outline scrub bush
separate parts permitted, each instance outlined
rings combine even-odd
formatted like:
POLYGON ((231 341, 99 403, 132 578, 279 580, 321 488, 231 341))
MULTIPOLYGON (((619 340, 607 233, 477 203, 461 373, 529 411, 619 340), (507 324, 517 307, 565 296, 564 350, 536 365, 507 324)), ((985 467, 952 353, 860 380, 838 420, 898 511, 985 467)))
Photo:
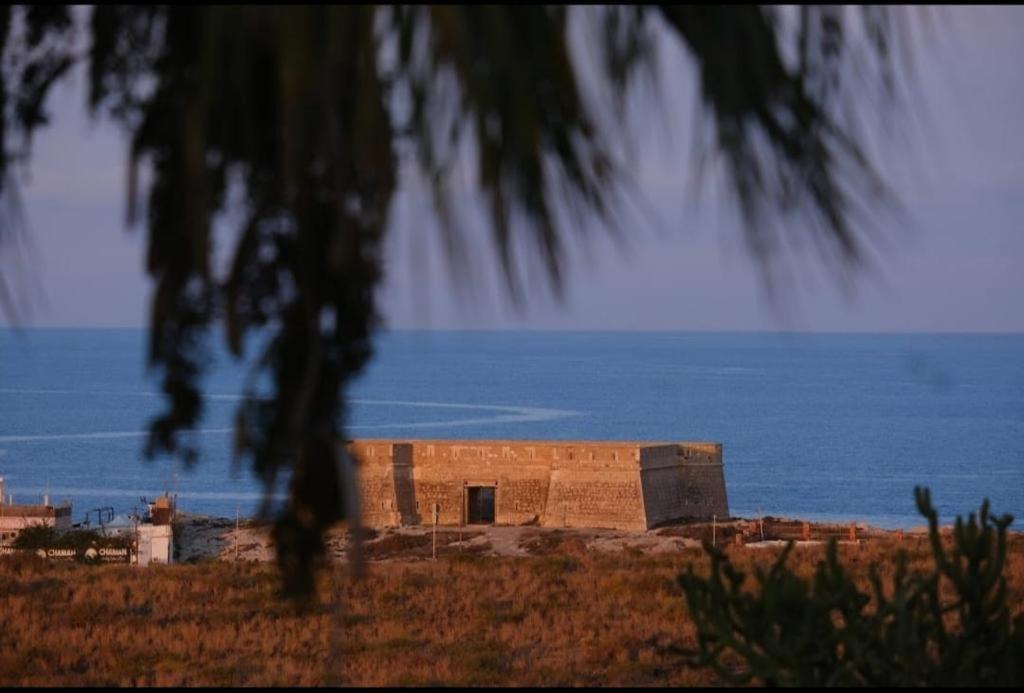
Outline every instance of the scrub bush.
POLYGON ((785 563, 793 547, 792 541, 769 569, 754 568, 757 590, 745 589, 746 575, 735 567, 725 552, 704 543, 712 563, 708 579, 697 575, 692 564, 678 579, 698 635, 696 648, 678 650, 692 666, 711 667, 723 680, 734 684, 875 686, 880 685, 1024 685, 1024 613, 1011 618, 1004 567, 1010 515, 991 517, 987 499, 976 518, 972 512, 965 523, 958 515, 950 542, 942 537, 928 489, 915 488, 918 509, 928 520, 932 570, 908 571, 906 550, 898 551, 890 585, 880 577, 876 562, 869 567, 870 590, 863 592, 839 562, 834 539, 809 580, 794 573, 785 563))

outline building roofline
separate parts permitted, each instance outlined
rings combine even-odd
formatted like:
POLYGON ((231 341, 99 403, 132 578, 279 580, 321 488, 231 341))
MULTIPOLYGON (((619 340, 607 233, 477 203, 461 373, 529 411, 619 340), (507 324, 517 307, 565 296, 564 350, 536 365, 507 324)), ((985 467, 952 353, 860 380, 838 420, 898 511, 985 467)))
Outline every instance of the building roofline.
POLYGON ((406 444, 451 445, 510 445, 555 446, 626 447, 644 447, 706 445, 722 445, 716 441, 649 441, 627 440, 614 441, 600 440, 586 440, 572 439, 564 440, 484 439, 433 439, 403 438, 359 438, 345 440, 346 444, 356 443, 363 444, 406 444))

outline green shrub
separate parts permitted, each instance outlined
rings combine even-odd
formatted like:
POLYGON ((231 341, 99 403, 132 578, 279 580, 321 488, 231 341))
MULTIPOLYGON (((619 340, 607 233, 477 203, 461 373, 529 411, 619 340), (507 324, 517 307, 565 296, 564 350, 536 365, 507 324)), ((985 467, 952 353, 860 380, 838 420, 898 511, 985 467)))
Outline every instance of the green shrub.
POLYGON ((681 651, 692 665, 712 667, 723 680, 735 684, 755 682, 775 685, 1024 685, 1024 614, 1011 619, 1003 573, 1006 551, 1006 533, 1013 516, 990 517, 988 500, 982 504, 979 515, 956 519, 951 548, 944 547, 928 490, 917 488, 914 495, 920 512, 928 519, 930 545, 934 566, 930 572, 909 573, 906 551, 899 552, 890 590, 885 589, 874 564, 870 569, 871 594, 861 592, 839 563, 835 540, 830 542, 825 560, 819 561, 812 581, 798 577, 786 565, 792 541, 769 571, 755 570, 758 591, 743 591, 745 577, 722 552, 705 543, 712 562, 710 578, 700 578, 691 568, 678 578, 698 634, 697 649, 681 651))
POLYGON ((129 546, 130 539, 123 536, 106 536, 95 531, 85 530, 60 531, 50 526, 40 525, 33 525, 21 530, 13 542, 13 548, 29 550, 48 549, 73 549, 80 559, 87 548, 124 548, 129 546))
POLYGON ((18 533, 13 542, 13 547, 19 549, 35 549, 55 547, 60 534, 52 527, 40 524, 26 527, 18 533))

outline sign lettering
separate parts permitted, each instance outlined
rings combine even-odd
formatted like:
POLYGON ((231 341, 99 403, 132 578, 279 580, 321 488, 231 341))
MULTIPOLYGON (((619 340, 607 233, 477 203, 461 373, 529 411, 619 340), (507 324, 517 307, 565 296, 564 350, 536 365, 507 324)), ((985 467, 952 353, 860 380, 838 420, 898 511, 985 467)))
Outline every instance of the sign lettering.
POLYGON ((73 548, 21 549, 11 546, 0 546, 0 557, 34 553, 41 558, 59 560, 72 560, 80 558, 91 561, 114 562, 129 562, 131 555, 128 547, 106 547, 98 548, 90 547, 83 550, 77 550, 73 548))

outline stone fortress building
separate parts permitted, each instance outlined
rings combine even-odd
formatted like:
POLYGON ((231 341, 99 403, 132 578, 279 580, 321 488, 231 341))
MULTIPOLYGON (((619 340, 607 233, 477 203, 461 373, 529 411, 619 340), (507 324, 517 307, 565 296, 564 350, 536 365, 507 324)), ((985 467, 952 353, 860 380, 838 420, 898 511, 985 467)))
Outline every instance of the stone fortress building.
POLYGON ((471 440, 351 440, 346 446, 357 462, 363 523, 379 527, 434 523, 442 525, 482 524, 606 528, 640 532, 668 521, 687 518, 704 519, 729 516, 722 461, 722 444, 704 442, 634 442, 471 440))

